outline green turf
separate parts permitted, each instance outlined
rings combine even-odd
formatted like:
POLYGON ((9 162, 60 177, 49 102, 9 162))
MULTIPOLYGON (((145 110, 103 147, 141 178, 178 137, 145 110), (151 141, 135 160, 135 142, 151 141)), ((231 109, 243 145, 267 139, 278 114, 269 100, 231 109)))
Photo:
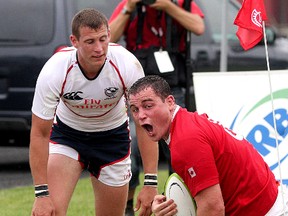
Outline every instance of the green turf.
MULTIPOLYGON (((34 189, 32 185, 31 186, 12 188, 14 189, 8 189, 0 190, 0 216, 29 216, 31 213, 31 209, 33 204, 34 198, 34 189)), ((94 216, 94 205, 93 192, 89 177, 80 179, 77 185, 71 201, 69 207, 67 216, 94 216)), ((159 189, 159 193, 163 193, 165 181, 168 177, 168 170, 160 170, 158 178, 159 189)), ((140 175, 140 182, 143 182, 143 172, 140 175)), ((138 194, 141 186, 136 188, 136 194, 138 194)))

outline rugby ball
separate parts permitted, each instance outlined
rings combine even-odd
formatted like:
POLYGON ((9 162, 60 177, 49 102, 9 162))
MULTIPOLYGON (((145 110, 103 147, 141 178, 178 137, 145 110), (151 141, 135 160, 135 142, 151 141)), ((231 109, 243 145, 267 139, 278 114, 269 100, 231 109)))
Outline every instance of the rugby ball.
POLYGON ((183 180, 178 174, 174 173, 170 175, 165 184, 164 193, 167 199, 173 199, 177 206, 177 208, 178 212, 177 212, 176 216, 196 216, 196 204, 183 180))

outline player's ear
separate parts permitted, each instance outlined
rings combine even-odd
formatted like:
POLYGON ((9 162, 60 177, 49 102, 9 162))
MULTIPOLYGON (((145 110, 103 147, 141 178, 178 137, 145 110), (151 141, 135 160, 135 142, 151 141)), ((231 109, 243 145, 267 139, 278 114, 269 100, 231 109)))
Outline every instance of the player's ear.
POLYGON ((75 47, 78 48, 77 46, 78 42, 77 44, 78 41, 75 35, 71 34, 70 37, 71 44, 75 47))
POLYGON ((169 106, 174 106, 175 102, 175 99, 173 95, 169 95, 166 99, 165 101, 167 102, 169 106))

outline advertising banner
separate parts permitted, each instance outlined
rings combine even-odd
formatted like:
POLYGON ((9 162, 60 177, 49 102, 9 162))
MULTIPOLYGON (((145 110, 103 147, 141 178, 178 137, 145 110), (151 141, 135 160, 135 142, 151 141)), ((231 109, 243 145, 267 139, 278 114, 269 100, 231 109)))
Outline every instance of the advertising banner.
POLYGON ((193 73, 194 88, 196 104, 196 108, 199 113, 207 113, 210 118, 220 121, 224 126, 242 135, 249 141, 250 141, 262 156, 279 181, 281 176, 283 183, 288 185, 288 91, 288 70, 270 71, 270 77, 268 71, 230 72, 193 73))

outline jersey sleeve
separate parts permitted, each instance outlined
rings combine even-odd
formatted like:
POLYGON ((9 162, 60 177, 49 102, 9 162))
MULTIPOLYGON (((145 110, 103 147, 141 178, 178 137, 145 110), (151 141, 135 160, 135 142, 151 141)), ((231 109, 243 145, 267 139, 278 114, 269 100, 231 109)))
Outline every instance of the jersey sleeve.
POLYGON ((188 157, 186 157, 185 170, 186 170, 185 177, 185 182, 187 182, 187 185, 190 190, 193 197, 195 197, 198 193, 204 189, 212 186, 219 183, 219 176, 216 165, 212 149, 210 145, 206 142, 200 139, 198 140, 193 140, 195 144, 189 151, 192 154, 188 157))
POLYGON ((204 18, 204 14, 197 4, 193 1, 191 4, 191 13, 197 14, 201 17, 204 18))
POLYGON ((66 71, 65 66, 65 62, 63 65, 63 59, 58 57, 62 54, 56 54, 50 58, 46 63, 42 69, 38 77, 36 84, 35 90, 32 107, 32 113, 41 118, 46 120, 50 120, 54 118, 55 111, 60 99, 61 89, 63 82, 65 78, 65 73, 62 71, 66 71))
POLYGON ((208 129, 207 130, 203 130, 204 125, 204 121, 199 118, 195 120, 188 118, 184 115, 182 116, 178 116, 173 130, 172 138, 171 155, 173 167, 175 164, 175 170, 179 172, 183 178, 189 189, 194 198, 198 193, 204 189, 219 183, 219 174, 217 169, 212 146, 211 145, 212 141, 207 133, 210 133, 208 129), (187 129, 189 128, 193 128, 193 130, 187 129))

